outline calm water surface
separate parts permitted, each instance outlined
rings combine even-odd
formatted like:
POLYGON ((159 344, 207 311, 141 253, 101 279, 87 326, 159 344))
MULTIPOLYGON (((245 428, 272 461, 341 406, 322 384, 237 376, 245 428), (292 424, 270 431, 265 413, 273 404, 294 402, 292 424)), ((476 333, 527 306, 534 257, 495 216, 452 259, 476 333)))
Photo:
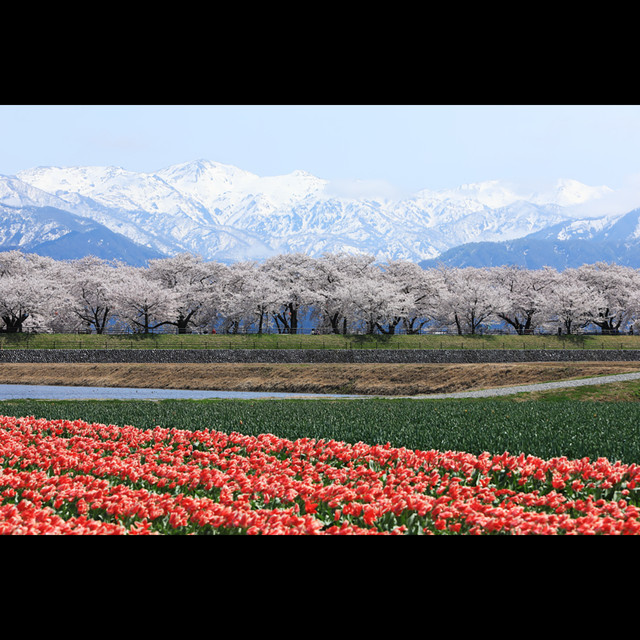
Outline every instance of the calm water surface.
POLYGON ((179 399, 200 399, 217 398, 240 399, 276 398, 337 398, 360 397, 354 395, 257 392, 210 391, 196 390, 153 389, 131 388, 97 387, 55 386, 43 385, 0 385, 0 400, 19 399, 74 400, 105 399, 136 399, 140 400, 179 399))

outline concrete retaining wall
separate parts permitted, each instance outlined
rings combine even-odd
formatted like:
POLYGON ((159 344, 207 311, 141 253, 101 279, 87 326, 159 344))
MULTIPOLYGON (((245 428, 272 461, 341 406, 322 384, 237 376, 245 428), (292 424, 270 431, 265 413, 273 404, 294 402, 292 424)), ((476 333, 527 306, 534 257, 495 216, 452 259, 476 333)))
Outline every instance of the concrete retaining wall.
POLYGON ((193 350, 151 349, 147 350, 125 349, 88 350, 82 349, 50 349, 36 350, 6 349, 0 351, 0 363, 82 363, 485 363, 579 361, 640 361, 640 350, 589 350, 585 349, 561 350, 524 349, 520 350, 484 350, 458 349, 454 350, 382 349, 346 349, 342 350, 302 349, 278 349, 272 350, 250 349, 210 349, 193 350))

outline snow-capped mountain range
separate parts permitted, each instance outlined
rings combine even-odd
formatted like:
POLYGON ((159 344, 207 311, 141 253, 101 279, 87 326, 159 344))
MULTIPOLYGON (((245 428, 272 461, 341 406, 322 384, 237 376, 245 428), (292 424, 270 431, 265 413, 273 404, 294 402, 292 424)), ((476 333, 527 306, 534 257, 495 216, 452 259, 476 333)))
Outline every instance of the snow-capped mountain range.
POLYGON ((0 176, 0 251, 14 248, 68 259, 89 253, 140 264, 151 258, 186 252, 199 254, 207 260, 230 262, 298 251, 314 256, 337 251, 373 254, 378 260, 403 259, 421 262, 468 243, 511 241, 555 227, 570 238, 586 229, 613 224, 621 214, 578 220, 574 207, 606 198, 613 192, 606 187, 591 187, 572 180, 560 180, 548 191, 523 192, 497 180, 441 191, 423 190, 403 199, 377 195, 355 197, 330 182, 300 170, 283 176, 262 177, 233 166, 205 160, 177 164, 152 173, 133 172, 117 167, 40 167, 24 170, 13 176, 0 176))

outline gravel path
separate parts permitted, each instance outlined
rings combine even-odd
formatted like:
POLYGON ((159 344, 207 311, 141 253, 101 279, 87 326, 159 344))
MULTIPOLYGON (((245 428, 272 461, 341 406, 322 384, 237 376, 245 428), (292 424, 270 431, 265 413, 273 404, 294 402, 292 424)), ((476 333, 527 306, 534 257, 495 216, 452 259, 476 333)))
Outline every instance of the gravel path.
POLYGON ((469 398, 475 398, 510 395, 522 392, 536 391, 569 387, 594 385, 640 379, 640 372, 632 373, 620 374, 575 380, 530 384, 473 391, 410 396, 417 399, 469 398))

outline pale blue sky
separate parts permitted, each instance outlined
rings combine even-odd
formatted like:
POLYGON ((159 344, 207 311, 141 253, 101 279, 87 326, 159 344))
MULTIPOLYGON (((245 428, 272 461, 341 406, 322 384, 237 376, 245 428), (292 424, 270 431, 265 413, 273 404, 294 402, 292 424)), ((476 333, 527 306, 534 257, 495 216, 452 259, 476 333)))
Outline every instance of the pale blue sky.
POLYGON ((589 184, 619 188, 640 175, 640 105, 175 105, 0 105, 0 175, 10 175, 34 166, 115 165, 134 171, 150 172, 184 161, 204 159, 230 164, 263 176, 286 174, 300 168, 326 180, 358 180, 387 182, 403 192, 454 187, 466 183, 500 178, 520 183, 570 178, 589 184))

